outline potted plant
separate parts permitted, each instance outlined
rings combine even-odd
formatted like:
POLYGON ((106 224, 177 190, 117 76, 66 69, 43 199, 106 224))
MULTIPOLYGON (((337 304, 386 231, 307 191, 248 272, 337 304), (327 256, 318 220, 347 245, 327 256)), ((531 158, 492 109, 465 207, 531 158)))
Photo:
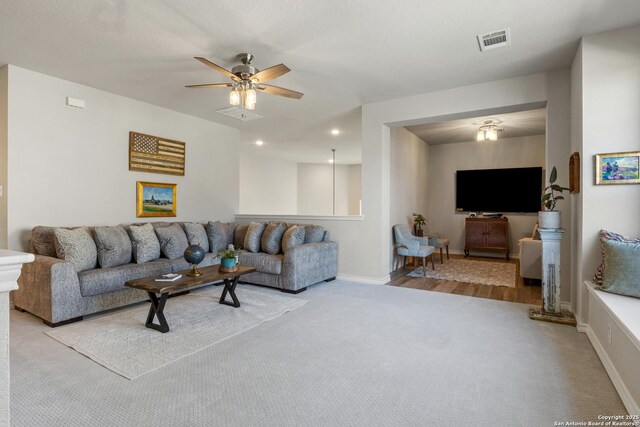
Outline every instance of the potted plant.
POLYGON ((425 217, 421 214, 417 213, 412 213, 414 225, 414 234, 417 236, 423 236, 423 227, 426 223, 425 217))
POLYGON ((545 210, 539 212, 539 227, 542 228, 556 229, 561 228, 561 212, 555 210, 556 206, 558 200, 563 200, 562 192, 570 189, 565 187, 555 184, 557 177, 557 171, 555 165, 551 171, 549 179, 549 185, 544 190, 541 200, 543 206, 545 210))
POLYGON ((238 258, 240 251, 239 249, 235 249, 233 245, 229 245, 226 249, 223 249, 218 252, 218 256, 221 260, 220 271, 225 272, 231 272, 237 270, 238 258))

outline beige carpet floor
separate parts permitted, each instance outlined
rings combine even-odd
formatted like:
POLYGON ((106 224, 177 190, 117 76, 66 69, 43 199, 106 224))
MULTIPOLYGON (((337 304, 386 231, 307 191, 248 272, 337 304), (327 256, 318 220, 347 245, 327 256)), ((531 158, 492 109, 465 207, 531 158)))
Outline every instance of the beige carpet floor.
MULTIPOLYGON (((435 271, 431 268, 430 264, 427 266, 426 277, 429 278, 476 284, 509 287, 515 287, 516 283, 516 268, 515 264, 511 263, 487 261, 480 261, 464 259, 451 259, 442 264, 435 264, 435 271)), ((411 277, 424 277, 423 268, 421 267, 406 274, 411 277)))

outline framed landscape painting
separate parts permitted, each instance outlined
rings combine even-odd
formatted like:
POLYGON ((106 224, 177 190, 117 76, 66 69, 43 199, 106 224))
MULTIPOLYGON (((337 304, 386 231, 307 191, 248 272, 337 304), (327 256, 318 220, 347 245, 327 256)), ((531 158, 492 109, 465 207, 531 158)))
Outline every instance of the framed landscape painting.
POLYGON ((137 181, 137 217, 176 217, 176 202, 177 184, 167 184, 151 182, 143 182, 137 181))
POLYGON ((596 176, 596 185, 625 184, 636 184, 640 183, 639 169, 640 165, 640 152, 622 152, 618 153, 596 154, 596 166, 595 170, 596 176))

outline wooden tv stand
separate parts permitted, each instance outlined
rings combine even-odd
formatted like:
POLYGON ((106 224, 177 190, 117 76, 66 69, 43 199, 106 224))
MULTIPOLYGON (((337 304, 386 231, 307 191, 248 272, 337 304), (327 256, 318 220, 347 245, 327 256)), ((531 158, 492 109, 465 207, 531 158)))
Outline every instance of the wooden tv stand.
POLYGON ((506 252, 506 259, 509 259, 509 226, 507 218, 475 217, 475 218, 465 218, 465 242, 464 253, 465 257, 469 255, 469 250, 490 251, 506 252))

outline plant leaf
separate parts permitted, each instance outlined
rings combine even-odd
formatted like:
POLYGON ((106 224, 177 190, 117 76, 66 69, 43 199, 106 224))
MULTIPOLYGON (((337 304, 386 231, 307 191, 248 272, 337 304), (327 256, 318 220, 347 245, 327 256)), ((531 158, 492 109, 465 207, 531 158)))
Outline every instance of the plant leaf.
POLYGON ((557 177, 557 171, 555 165, 552 169, 549 180, 549 183, 552 184, 556 181, 557 177))
POLYGON ((554 184, 552 185, 551 186, 552 190, 560 192, 561 192, 566 188, 559 186, 561 185, 554 184))
POLYGON ((550 199, 551 197, 551 193, 547 193, 542 196, 541 201, 544 202, 550 199))
POLYGON ((564 200, 564 197, 562 196, 558 196, 554 198, 557 200, 564 200))

